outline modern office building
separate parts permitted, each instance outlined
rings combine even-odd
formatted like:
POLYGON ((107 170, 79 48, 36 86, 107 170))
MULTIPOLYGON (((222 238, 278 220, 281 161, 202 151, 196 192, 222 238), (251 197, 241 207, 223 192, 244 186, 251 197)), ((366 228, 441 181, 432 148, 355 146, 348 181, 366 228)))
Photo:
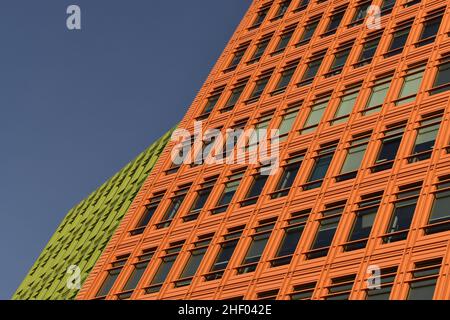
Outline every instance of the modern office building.
MULTIPOLYGON (((174 164, 169 155, 179 147, 174 141, 169 144, 139 193, 134 206, 130 208, 78 294, 77 299, 281 299, 317 299, 322 300, 355 299, 450 299, 450 37, 450 10, 448 0, 332 0, 255 0, 251 6, 180 124, 180 128, 194 133, 194 121, 201 120, 205 129, 267 128, 280 130, 280 167, 274 175, 262 175, 264 164, 214 163, 174 164)), ((203 146, 203 150, 215 150, 206 137, 203 142, 187 137, 185 145, 203 146)), ((248 146, 247 135, 231 138, 231 144, 248 146)), ((230 154, 218 152, 213 157, 230 154)))
POLYGON ((80 279, 79 284, 82 284, 109 241, 118 225, 132 203, 137 193, 149 174, 171 136, 172 130, 157 141, 87 198, 70 210, 12 298, 18 300, 27 300, 32 299, 71 300, 75 298, 78 292, 75 279, 71 280, 72 276, 78 276, 75 269, 68 270, 70 266, 78 266, 80 279))

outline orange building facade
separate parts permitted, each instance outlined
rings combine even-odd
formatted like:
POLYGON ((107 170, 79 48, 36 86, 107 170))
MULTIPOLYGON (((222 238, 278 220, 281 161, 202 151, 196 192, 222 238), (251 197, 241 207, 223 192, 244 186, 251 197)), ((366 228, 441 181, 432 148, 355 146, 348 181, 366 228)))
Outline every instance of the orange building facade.
MULTIPOLYGON (((450 9, 448 2, 439 0, 349 0, 322 1, 318 0, 255 0, 249 9, 179 126, 194 133, 194 121, 201 121, 206 129, 255 128, 280 129, 280 167, 274 175, 262 176, 260 164, 172 164, 171 153, 178 142, 169 143, 78 295, 77 299, 135 299, 139 300, 176 299, 192 300, 267 299, 363 300, 368 299, 450 299, 450 37, 450 9)), ((192 144, 203 146, 208 144, 201 141, 192 144)))

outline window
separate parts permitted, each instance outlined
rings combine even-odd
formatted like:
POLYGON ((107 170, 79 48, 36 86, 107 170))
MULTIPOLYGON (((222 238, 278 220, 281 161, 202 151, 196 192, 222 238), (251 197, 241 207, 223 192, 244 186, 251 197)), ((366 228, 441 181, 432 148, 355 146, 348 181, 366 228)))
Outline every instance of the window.
POLYGON ((216 207, 212 210, 212 214, 216 214, 224 212, 227 210, 230 203, 231 202, 243 176, 245 171, 243 169, 239 171, 235 172, 230 176, 228 178, 223 191, 217 203, 216 207))
POLYGON ((263 55, 273 35, 273 33, 272 33, 262 37, 256 45, 256 48, 254 53, 250 60, 246 63, 248 64, 251 64, 259 61, 260 59, 263 55))
POLYGON ((162 287, 176 260, 180 251, 181 251, 184 241, 178 241, 170 244, 169 243, 169 247, 165 251, 165 256, 160 259, 160 263, 158 268, 149 286, 145 290, 146 294, 155 293, 159 291, 162 287))
POLYGON ((347 149, 347 155, 342 167, 340 173, 336 178, 337 182, 353 179, 357 176, 358 170, 359 170, 367 148, 372 132, 368 131, 353 136, 349 146, 347 149))
POLYGON ((371 3, 371 1, 363 1, 359 3, 356 8, 350 24, 349 23, 349 27, 352 27, 357 25, 362 24, 367 14, 367 10, 369 7, 371 3))
POLYGON ((397 99, 394 104, 398 105, 414 102, 416 99, 417 91, 418 93, 423 77, 425 70, 426 64, 427 63, 423 64, 412 66, 407 70, 405 75, 403 79, 403 83, 397 99))
POLYGON ((314 160, 314 165, 312 169, 306 184, 303 186, 303 190, 310 190, 318 188, 322 185, 323 180, 325 177, 334 155, 334 153, 337 147, 338 141, 333 141, 320 146, 320 150, 317 153, 317 155, 314 160))
POLYGON ((235 151, 237 145, 238 145, 243 134, 249 118, 243 118, 245 119, 238 120, 234 123, 232 127, 226 130, 226 138, 221 152, 217 152, 215 156, 216 160, 228 163, 234 161, 238 155, 235 151))
POLYGON ((384 55, 384 57, 391 57, 402 52, 407 40, 411 30, 412 25, 414 21, 414 19, 409 19, 409 20, 401 22, 396 26, 394 31, 388 51, 384 55))
MULTIPOLYGON (((375 287, 366 289, 366 296, 365 300, 389 300, 391 293, 395 280, 397 273, 398 267, 391 267, 389 268, 382 269, 380 275, 376 277, 379 282, 379 287, 375 287)), ((373 274, 372 277, 368 279, 366 283, 373 280, 373 274)))
POLYGON ((279 141, 280 143, 287 140, 288 136, 297 117, 299 110, 303 103, 303 101, 299 101, 289 105, 287 109, 285 111, 278 129, 279 131, 279 141))
POLYGON ((290 82, 292 77, 294 74, 296 69, 299 62, 299 60, 295 60, 287 63, 282 72, 275 89, 271 94, 273 95, 282 93, 286 91, 286 89, 290 82))
POLYGON ((305 122, 302 129, 300 131, 301 134, 307 134, 315 131, 319 124, 331 98, 331 92, 327 92, 322 94, 316 96, 316 97, 313 101, 313 105, 311 106, 310 111, 308 117, 305 122))
POLYGON ((205 235, 199 236, 197 240, 193 245, 194 248, 190 251, 190 256, 186 264, 177 281, 175 281, 175 287, 181 287, 190 285, 193 278, 197 272, 198 268, 200 265, 212 239, 214 237, 214 233, 205 235))
POLYGON ((358 61, 354 66, 356 68, 366 65, 370 64, 372 61, 373 57, 375 54, 382 35, 383 34, 383 30, 379 30, 381 31, 376 31, 369 34, 366 38, 360 55, 358 61))
POLYGON ((384 136, 381 141, 381 146, 379 150, 378 155, 374 164, 371 169, 372 173, 378 172, 390 169, 392 168, 399 148, 401 143, 404 131, 406 124, 405 122, 395 123, 397 124, 388 125, 383 133, 384 136))
POLYGON ((303 210, 303 211, 292 214, 290 219, 287 221, 287 225, 284 229, 284 235, 280 243, 275 256, 271 261, 271 266, 275 267, 289 264, 291 261, 307 222, 311 209, 303 210))
POLYGON ((293 291, 290 295, 290 299, 293 300, 311 300, 312 296, 313 296, 316 285, 316 282, 311 282, 313 283, 308 283, 294 286, 293 291))
POLYGON ((323 58, 326 54, 326 50, 325 50, 318 52, 312 54, 314 55, 311 56, 307 65, 307 68, 301 80, 297 85, 298 86, 302 86, 307 85, 312 83, 321 65, 323 58))
POLYGON ((389 14, 392 10, 395 5, 396 0, 384 0, 381 6, 381 13, 384 14, 389 14))
POLYGON ((306 254, 307 259, 313 259, 323 257, 327 255, 334 238, 337 229, 343 212, 347 201, 340 201, 335 203, 329 204, 325 206, 325 210, 321 213, 321 217, 317 221, 319 227, 316 233, 316 235, 310 249, 306 254))
POLYGON ((321 19, 321 15, 313 17, 307 22, 301 37, 299 41, 296 46, 301 46, 305 44, 310 41, 310 40, 314 34, 321 19))
POLYGON ((250 42, 246 42, 238 46, 235 51, 232 59, 230 63, 226 69, 225 72, 227 72, 235 70, 237 66, 238 66, 246 52, 250 44, 250 42))
POLYGON ((420 122, 420 126, 417 130, 417 134, 414 146, 410 157, 408 157, 408 162, 411 163, 426 160, 430 158, 432 154, 435 145, 435 141, 439 131, 442 118, 443 114, 443 110, 429 114, 423 115, 420 122))
POLYGON ((305 9, 306 9, 306 8, 310 2, 310 0, 300 0, 300 1, 296 9, 295 10, 296 12, 301 11, 305 9))
POLYGON ((284 51, 288 45, 291 39, 296 27, 296 24, 289 26, 283 31, 281 35, 278 43, 275 50, 272 54, 272 55, 280 53, 284 51))
POLYGON ((404 186, 400 186, 398 191, 396 194, 396 199, 393 205, 393 211, 386 234, 383 238, 384 243, 390 243, 400 241, 406 239, 410 228, 423 182, 413 184, 404 186))
MULTIPOLYGON (((211 130, 206 130, 203 136, 204 137, 200 137, 201 141, 201 147, 197 154, 194 158, 194 161, 190 164, 191 166, 192 167, 205 164, 207 159, 213 156, 212 153, 214 145, 215 147, 216 141, 216 131, 220 132, 222 129, 222 127, 218 127, 220 128, 215 128, 211 130)), ((194 148, 193 147, 193 152, 197 151, 198 145, 194 148)))
POLYGON ((416 44, 416 47, 425 46, 423 45, 429 44, 434 42, 437 34, 439 30, 442 19, 445 12, 445 6, 444 8, 440 8, 428 13, 424 21, 422 31, 419 40, 416 44))
POLYGON ((411 279, 409 283, 409 291, 408 295, 407 300, 432 300, 435 292, 436 286, 439 276, 442 263, 442 258, 420 262, 415 263, 415 267, 413 271, 411 271, 411 279))
MULTIPOLYGON (((195 141, 195 137, 193 134, 192 136, 186 137, 181 143, 178 150, 177 149, 178 154, 177 155, 179 158, 181 163, 180 164, 173 161, 170 162, 170 166, 165 172, 167 175, 176 173, 184 162, 185 162, 186 158, 191 152, 193 148, 195 141)), ((197 120, 203 119, 202 115, 201 117, 197 117, 197 120)), ((174 150, 175 152, 175 147, 174 150)))
POLYGON ((220 98, 225 87, 226 86, 220 86, 222 87, 215 88, 211 93, 203 110, 201 115, 199 116, 201 117, 209 115, 212 110, 213 110, 220 98))
POLYGON ((241 206, 243 207, 255 204, 258 200, 269 176, 267 172, 265 172, 263 168, 260 168, 259 172, 252 177, 252 183, 246 195, 245 200, 241 201, 241 206))
POLYGON ((256 82, 253 90, 249 98, 246 102, 249 103, 257 101, 261 96, 264 91, 264 90, 270 79, 273 69, 263 71, 256 82))
POLYGON ((166 191, 164 190, 165 191, 156 192, 152 197, 149 204, 146 207, 146 209, 144 213, 136 226, 134 230, 130 231, 130 235, 135 235, 142 234, 156 211, 160 203, 164 196, 166 191))
POLYGON ((215 185, 217 180, 217 175, 206 179, 200 186, 200 188, 197 192, 196 197, 190 209, 188 214, 183 217, 183 221, 186 222, 193 221, 197 219, 200 213, 204 207, 215 185))
POLYGON ((383 191, 382 191, 362 196, 358 204, 358 208, 354 215, 355 215, 352 228, 346 244, 344 246, 344 251, 351 251, 360 249, 365 248, 373 226, 383 195, 383 191))
POLYGON ((241 226, 235 227, 228 229, 228 233, 223 237, 223 240, 220 244, 220 249, 210 270, 206 275, 204 275, 206 281, 210 281, 222 278, 224 272, 227 267, 230 260, 233 254, 245 227, 244 225, 241 226))
POLYGON ((430 90, 430 94, 433 95, 441 93, 447 91, 450 87, 450 54, 447 54, 442 57, 439 62, 437 73, 433 86, 434 87, 430 90))
POLYGON ((157 248, 151 248, 153 249, 144 250, 141 256, 137 257, 138 262, 133 265, 133 270, 130 276, 124 286, 121 293, 117 295, 119 300, 129 299, 137 286, 149 264, 157 248))
POLYGON ((238 274, 242 274, 251 272, 255 271, 258 264, 266 246, 276 222, 276 218, 260 221, 258 227, 256 227, 252 236, 252 241, 248 249, 245 257, 241 263, 240 267, 237 270, 238 274))
POLYGON ((251 27, 249 28, 256 28, 260 26, 262 24, 266 17, 271 7, 272 3, 273 2, 269 2, 269 3, 263 5, 257 13, 257 15, 251 27))
POLYGON ((340 98, 340 102, 334 115, 330 123, 332 125, 338 124, 346 122, 354 107, 360 91, 363 82, 357 82, 346 86, 340 98))
POLYGON ((97 298, 103 298, 107 296, 114 285, 128 259, 130 255, 129 254, 116 257, 115 261, 111 264, 111 268, 107 271, 107 275, 102 285, 97 292, 95 296, 97 298))
POLYGON ((337 8, 332 12, 332 16, 331 16, 327 27, 325 33, 322 34, 322 37, 328 36, 334 34, 339 26, 347 8, 347 5, 337 8))
POLYGON ((344 43, 340 44, 334 56, 334 59, 332 64, 328 73, 325 74, 325 77, 329 77, 340 74, 342 71, 345 65, 352 48, 354 41, 355 40, 351 40, 344 43))
POLYGON ((421 0, 405 0, 405 3, 403 5, 404 8, 407 8, 415 5, 422 2, 421 1, 421 0))
POLYGON ((177 191, 175 191, 174 196, 170 199, 171 202, 169 206, 166 210, 161 221, 155 226, 159 229, 165 228, 169 226, 174 218, 178 212, 190 188, 191 184, 187 184, 179 187, 177 191))
POLYGON ((254 126, 253 130, 250 135, 246 147, 249 152, 254 152, 258 151, 259 145, 264 142, 264 140, 268 138, 267 130, 271 121, 273 117, 274 110, 270 110, 261 114, 257 121, 257 122, 254 126))
POLYGON ((279 292, 279 291, 277 288, 276 290, 272 290, 258 293, 257 296, 257 300, 276 300, 277 296, 279 292))
POLYGON ((286 0, 282 2, 281 2, 273 20, 280 19, 284 16, 288 9, 292 1, 293 0, 286 0))
POLYGON ((430 216, 428 221, 428 225, 425 229, 426 234, 432 234, 440 232, 445 232, 450 230, 450 176, 444 176, 439 178, 439 182, 435 185, 434 199, 432 207, 430 216))
POLYGON ((327 288, 327 295, 323 298, 326 300, 349 300, 350 295, 352 290, 356 275, 351 275, 332 279, 331 284, 327 288))
POLYGON ((296 177, 304 158, 306 151, 301 151, 298 153, 292 154, 286 162, 286 164, 283 168, 282 173, 274 192, 271 195, 272 199, 275 198, 279 198, 288 195, 289 192, 294 182, 296 177))
POLYGON ((244 91, 246 85, 249 79, 250 78, 245 78, 237 81, 237 82, 234 86, 228 99, 223 108, 220 109, 220 112, 223 113, 232 110, 239 100, 243 91, 244 91))
POLYGON ((378 112, 381 108, 387 96, 390 86, 393 75, 392 73, 380 76, 375 79, 371 88, 370 96, 363 111, 363 115, 369 115, 378 112))

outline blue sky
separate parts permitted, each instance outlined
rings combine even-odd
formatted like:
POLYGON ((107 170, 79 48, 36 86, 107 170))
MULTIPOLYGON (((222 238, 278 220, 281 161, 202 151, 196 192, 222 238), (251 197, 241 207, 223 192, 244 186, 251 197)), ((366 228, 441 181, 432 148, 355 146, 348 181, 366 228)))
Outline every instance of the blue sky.
POLYGON ((0 230, 0 299, 9 299, 68 210, 94 190, 167 130, 181 119, 250 4, 251 0, 70 0, 1 0, 0 5, 0 213, 1 217, 0 230), (82 12, 82 31, 68 31, 66 27, 66 8, 71 4, 80 5, 82 12))

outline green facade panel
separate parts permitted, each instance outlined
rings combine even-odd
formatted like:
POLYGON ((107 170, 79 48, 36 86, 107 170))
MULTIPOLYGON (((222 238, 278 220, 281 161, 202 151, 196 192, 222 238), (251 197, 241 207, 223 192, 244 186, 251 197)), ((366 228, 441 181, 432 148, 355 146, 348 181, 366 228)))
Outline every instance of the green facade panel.
POLYGON ((75 298, 79 290, 67 287, 67 283, 71 274, 66 272, 71 265, 79 266, 82 285, 106 246, 153 167, 170 138, 173 130, 168 132, 94 192, 87 198, 70 210, 54 234, 13 296, 13 300, 71 300, 75 298))

